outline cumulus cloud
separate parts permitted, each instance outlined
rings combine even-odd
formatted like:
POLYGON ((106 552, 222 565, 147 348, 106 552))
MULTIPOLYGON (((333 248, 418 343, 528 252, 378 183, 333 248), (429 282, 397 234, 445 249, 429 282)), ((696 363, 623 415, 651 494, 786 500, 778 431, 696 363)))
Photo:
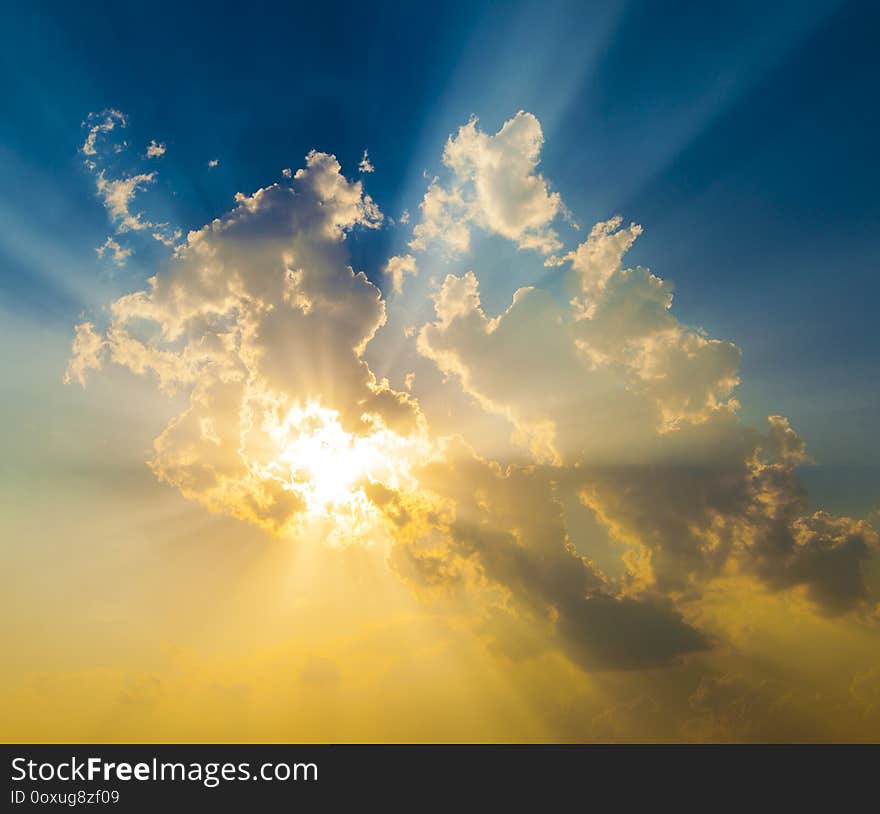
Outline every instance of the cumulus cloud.
POLYGON ((482 309, 478 277, 472 272, 447 276, 434 296, 435 320, 420 329, 418 349, 448 374, 459 378, 464 388, 486 408, 510 419, 518 438, 533 451, 537 460, 556 463, 603 459, 621 461, 621 456, 638 454, 661 433, 687 421, 707 421, 713 414, 735 408, 730 396, 737 381, 739 352, 732 344, 711 339, 678 323, 671 314, 672 288, 646 270, 622 268, 621 257, 631 240, 620 241, 613 222, 596 227, 584 245, 602 259, 595 271, 609 278, 599 294, 582 287, 579 268, 570 275, 571 300, 565 304, 547 290, 530 287, 518 289, 505 313, 491 318, 482 309))
POLYGON ((116 225, 119 232, 144 230, 154 225, 140 213, 131 211, 131 204, 137 192, 154 183, 156 176, 155 172, 143 173, 109 180, 102 169, 97 175, 96 182, 98 193, 116 225))
POLYGON ((147 147, 146 154, 147 158, 156 158, 160 157, 166 153, 166 145, 163 143, 157 143, 156 140, 152 140, 147 147))
MULTIPOLYGON (((770 415, 763 427, 746 425, 738 416, 739 348, 675 316, 672 283, 624 260, 643 229, 616 216, 597 223, 575 247, 563 247, 552 225, 564 204, 538 171, 543 134, 537 118, 521 111, 492 136, 472 120, 450 137, 442 157, 450 178, 430 181, 413 228, 410 249, 377 266, 396 294, 389 307, 406 313, 401 325, 388 323, 385 300, 368 274, 351 267, 348 234, 381 226, 383 215, 359 182, 347 179, 334 155, 313 151, 287 181, 237 196, 232 210, 179 240, 171 262, 144 287, 115 301, 102 331, 89 321, 78 326, 66 380, 80 382, 108 361, 155 379, 163 391, 188 395, 187 407, 157 437, 151 466, 158 477, 212 510, 249 520, 279 535, 297 534, 306 518, 319 516, 346 537, 364 516, 389 547, 389 565, 421 595, 468 593, 479 598, 481 630, 505 648, 510 627, 527 623, 583 669, 636 669, 659 665, 714 646, 694 612, 712 581, 734 573, 770 591, 800 593, 822 614, 861 612, 876 602, 864 578, 880 542, 870 522, 810 508, 796 469, 809 461, 806 445, 784 416, 770 415), (428 268, 432 276, 454 252, 466 256, 474 227, 513 242, 540 281, 550 261, 559 284, 522 286, 499 313, 489 311, 481 268, 438 277, 429 294, 404 279, 428 268), (369 352, 383 331, 393 334, 394 350, 376 362, 369 352)), ((144 228, 129 202, 151 177, 136 175, 104 180, 104 198, 118 228, 144 228)), ((722 681, 694 696, 700 726, 719 727, 703 707, 727 691, 722 681)))
POLYGON ((377 490, 372 494, 394 524, 397 543, 390 556, 399 574, 419 587, 446 590, 466 583, 498 586, 498 609, 539 622, 574 661, 589 669, 636 669, 664 663, 677 656, 708 648, 708 639, 685 622, 671 604, 657 597, 622 597, 588 558, 577 553, 567 531, 562 504, 556 494, 553 472, 530 467, 502 466, 479 458, 461 445, 454 445, 443 457, 417 470, 421 493, 419 498, 377 490))
MULTIPOLYGON (((81 150, 87 157, 84 163, 88 171, 94 176, 97 195, 107 210, 116 233, 149 231, 156 240, 170 247, 176 246, 180 233, 166 223, 155 223, 136 206, 135 199, 142 192, 155 184, 158 174, 155 170, 138 172, 123 169, 123 155, 128 147, 127 142, 118 140, 115 130, 128 127, 128 117, 120 111, 111 109, 89 115, 83 125, 88 128, 87 138, 81 150)), ((133 252, 131 247, 122 248, 112 235, 98 251, 103 258, 109 252, 117 265, 122 265, 133 252)), ((166 146, 152 139, 141 159, 158 158, 166 152, 166 146)))
POLYGON ((77 382, 85 387, 87 371, 92 370, 98 370, 102 367, 105 344, 104 339, 96 332, 93 323, 85 322, 76 326, 72 349, 72 355, 65 372, 64 383, 77 382))
POLYGON ((443 243, 455 251, 466 251, 469 247, 471 223, 513 241, 521 248, 535 249, 546 254, 561 247, 557 234, 549 225, 562 210, 560 194, 551 191, 545 179, 537 171, 544 134, 539 121, 532 114, 521 111, 493 136, 479 130, 478 119, 474 118, 447 141, 442 160, 452 174, 451 182, 444 186, 436 178, 429 188, 421 204, 422 221, 414 228, 412 248, 424 251, 430 244, 443 243))
POLYGON ((218 166, 219 164, 219 159, 212 159, 208 161, 208 167, 210 168, 214 168, 218 166))
POLYGON ((456 253, 465 253, 470 247, 470 228, 469 207, 459 189, 447 189, 441 185, 436 177, 431 183, 420 205, 422 220, 413 228, 413 237, 409 244, 411 249, 425 252, 431 246, 442 245, 456 253))
MULTIPOLYGON (((189 408, 170 423, 156 441, 152 466, 158 477, 212 509, 249 519, 277 532, 290 525, 309 502, 297 478, 310 479, 281 454, 301 439, 316 437, 318 445, 338 431, 395 443, 397 437, 414 431, 418 412, 410 397, 377 380, 361 357, 364 346, 385 320, 384 304, 376 287, 347 263, 346 236, 354 228, 377 228, 383 215, 358 182, 348 182, 334 156, 312 151, 290 186, 271 185, 249 195, 237 194, 235 209, 201 229, 189 233, 166 272, 151 278, 149 288, 122 297, 111 305, 111 321, 101 338, 90 323, 79 326, 68 377, 83 382, 86 371, 99 366, 103 347, 112 361, 139 374, 152 374, 165 392, 189 391, 189 408), (145 321, 158 327, 158 337, 147 341, 135 329, 145 321)), ((371 452, 343 439, 338 454, 342 459, 371 452)))
POLYGON ((376 170, 369 158, 368 150, 364 150, 363 154, 358 166, 360 173, 372 173, 376 170))
POLYGON ((128 120, 125 114, 118 110, 112 109, 106 109, 98 113, 90 113, 82 126, 88 129, 86 139, 81 148, 82 153, 88 156, 95 156, 98 152, 98 141, 102 134, 110 133, 118 126, 122 128, 127 127, 128 120))
POLYGON ((800 587, 829 613, 853 609, 866 598, 862 566, 877 543, 877 534, 866 522, 806 512, 806 501, 794 469, 807 460, 805 446, 784 417, 770 416, 766 434, 740 424, 733 392, 738 381, 739 349, 680 323, 672 314, 672 287, 644 269, 623 267, 622 257, 641 230, 615 219, 595 226, 586 241, 567 256, 569 302, 561 303, 548 291, 530 287, 517 290, 509 307, 496 318, 484 313, 476 274, 448 275, 434 295, 435 320, 423 326, 418 336, 418 350, 459 383, 484 408, 510 421, 513 441, 527 450, 535 462, 558 466, 608 533, 637 552, 628 563, 630 584, 665 593, 689 591, 734 563, 776 589, 800 587))
MULTIPOLYGON (((740 349, 681 322, 672 314, 673 287, 644 268, 627 268, 622 260, 643 229, 617 217, 595 225, 585 241, 562 257, 566 301, 548 290, 527 286, 516 291, 509 306, 496 317, 484 312, 477 272, 446 276, 433 295, 434 319, 419 329, 417 350, 457 383, 485 410, 509 421, 512 443, 525 449, 537 464, 552 465, 611 536, 630 548, 627 563, 629 590, 659 590, 663 595, 691 591, 733 563, 775 589, 801 588, 824 611, 835 614, 860 606, 867 598, 863 575, 865 563, 877 546, 877 533, 867 522, 809 512, 795 469, 808 460, 805 445, 783 416, 770 416, 766 433, 743 426, 737 417, 740 349)), ((413 232, 418 236, 443 227, 433 211, 435 182, 424 200, 423 221, 413 232)), ((487 139, 470 124, 461 142, 468 157, 487 139)), ((456 218, 451 207, 445 206, 441 216, 456 218)))
POLYGON ((175 248, 183 235, 181 228, 170 230, 163 224, 163 231, 157 231, 152 233, 152 237, 157 241, 170 248, 175 248))
POLYGON ((806 496, 795 472, 796 463, 773 449, 772 434, 755 433, 730 421, 726 426, 696 426, 678 439, 671 435, 650 464, 625 470, 608 466, 585 469, 581 498, 620 541, 634 544, 642 555, 633 563, 632 574, 664 592, 691 591, 730 568, 750 574, 774 590, 801 589, 823 612, 835 614, 859 607, 867 598, 863 567, 878 543, 877 532, 866 522, 807 510, 806 496))
POLYGON ((392 287, 394 291, 400 293, 403 288, 404 277, 407 275, 413 275, 417 274, 417 264, 414 256, 410 254, 393 256, 387 263, 385 269, 385 273, 390 279, 392 283, 392 287))
POLYGON ((112 236, 108 236, 104 244, 96 248, 97 257, 103 258, 108 255, 116 265, 120 266, 124 265, 127 259, 132 253, 131 249, 120 245, 112 236))

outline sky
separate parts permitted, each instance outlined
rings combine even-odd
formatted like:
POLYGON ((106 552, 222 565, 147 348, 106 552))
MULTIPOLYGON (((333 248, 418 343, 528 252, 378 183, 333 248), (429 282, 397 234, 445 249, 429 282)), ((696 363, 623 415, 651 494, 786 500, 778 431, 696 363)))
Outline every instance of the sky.
POLYGON ((8 8, 0 36, 0 296, 3 543, 4 741, 636 741, 877 740, 880 736, 880 382, 875 312, 878 283, 877 11, 870 3, 821 1, 698 8, 683 2, 368 4, 33 4, 8 8))

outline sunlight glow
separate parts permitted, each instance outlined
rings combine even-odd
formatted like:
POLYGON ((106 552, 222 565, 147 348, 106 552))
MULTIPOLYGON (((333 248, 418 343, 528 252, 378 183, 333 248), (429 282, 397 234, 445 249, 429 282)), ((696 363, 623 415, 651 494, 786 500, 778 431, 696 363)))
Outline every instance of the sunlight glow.
POLYGON ((304 407, 297 406, 290 410, 283 421, 269 431, 279 451, 270 467, 274 475, 285 483, 285 488, 295 492, 305 501, 310 520, 327 519, 351 532, 362 533, 375 526, 380 515, 363 488, 370 483, 380 483, 389 488, 398 489, 409 480, 409 467, 414 441, 384 428, 377 429, 365 435, 356 435, 345 430, 336 411, 311 402, 304 407))

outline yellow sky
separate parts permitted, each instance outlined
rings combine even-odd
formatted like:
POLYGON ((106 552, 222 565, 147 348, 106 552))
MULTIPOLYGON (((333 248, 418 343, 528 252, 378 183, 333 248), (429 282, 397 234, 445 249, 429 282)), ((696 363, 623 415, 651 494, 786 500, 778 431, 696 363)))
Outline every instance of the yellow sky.
POLYGON ((818 616, 802 598, 772 595, 735 578, 717 585, 699 606, 700 625, 719 639, 714 650, 659 669, 589 673, 581 670, 522 621, 511 640, 502 644, 487 635, 483 609, 467 596, 420 599, 388 571, 382 547, 331 548, 318 541, 283 541, 242 522, 209 515, 145 476, 127 484, 110 474, 99 474, 48 505, 33 494, 17 496, 33 511, 31 523, 5 524, 4 532, 27 540, 3 575, 4 663, 1 679, 5 741, 505 741, 801 739, 875 740, 880 698, 876 624, 818 616))

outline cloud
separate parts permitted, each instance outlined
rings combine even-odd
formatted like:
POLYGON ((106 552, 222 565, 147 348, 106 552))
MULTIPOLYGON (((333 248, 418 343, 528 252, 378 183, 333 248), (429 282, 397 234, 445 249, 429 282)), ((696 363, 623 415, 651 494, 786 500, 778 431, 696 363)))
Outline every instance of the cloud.
MULTIPOLYGON (((248 520, 278 535, 297 536, 307 523, 322 522, 322 537, 350 542, 367 536, 389 546, 389 565, 420 596, 473 596, 475 628, 502 651, 518 649, 512 629, 524 625, 585 670, 632 670, 663 665, 712 647, 716 640, 699 626, 701 601, 716 580, 735 575, 768 591, 803 595, 820 615, 870 612, 876 600, 864 577, 880 546, 877 531, 867 520, 835 516, 810 506, 796 470, 810 460, 805 443, 784 416, 770 415, 761 427, 742 422, 737 394, 741 353, 735 345, 681 321, 673 311, 673 284, 624 260, 643 229, 616 216, 597 223, 577 245, 565 248, 552 225, 564 204, 538 171, 543 134, 537 118, 522 111, 491 136, 473 119, 449 138, 442 157, 450 178, 430 180, 412 231, 411 253, 396 254, 372 271, 386 275, 396 295, 388 306, 368 273, 353 269, 347 243, 353 230, 378 230, 385 218, 360 181, 348 180, 335 156, 313 150, 288 180, 236 196, 232 210, 171 243, 175 255, 144 287, 114 301, 102 331, 89 321, 78 326, 66 380, 80 382, 108 361, 155 380, 162 391, 185 396, 186 406, 156 438, 151 466, 157 477, 213 511, 248 520), (546 279, 546 262, 554 266, 552 286, 521 286, 497 314, 486 305, 490 275, 475 262, 459 273, 439 274, 453 252, 466 264, 475 227, 525 248, 520 273, 533 266, 533 280, 546 279), (435 283, 429 291, 403 281, 418 271, 435 283)), ((153 174, 107 178, 98 171, 99 189, 119 230, 145 228, 147 220, 131 212, 131 200, 153 174)), ((698 725, 721 731, 703 706, 726 692, 723 683, 706 687, 696 702, 698 725)))
POLYGON ((126 247, 122 247, 112 236, 108 236, 104 244, 96 248, 96 252, 99 258, 104 258, 108 253, 116 266, 123 266, 128 258, 132 254, 132 250, 126 247))
POLYGON ((364 149, 363 155, 359 164, 359 172, 364 173, 372 173, 376 170, 369 158, 368 151, 364 149))
POLYGON ((387 262, 385 269, 385 273, 391 280, 393 290, 399 294, 402 290, 405 275, 417 275, 417 264, 414 256, 410 254, 394 256, 387 262))
POLYGON ((441 185, 437 179, 431 184, 420 206, 422 219, 413 232, 412 248, 423 251, 431 244, 444 243, 453 250, 461 252, 468 250, 471 223, 515 242, 520 248, 536 250, 546 254, 561 247, 557 234, 549 225, 563 209, 559 193, 551 192, 545 179, 537 171, 543 139, 542 129, 536 117, 522 111, 507 121, 495 135, 489 135, 478 128, 478 120, 474 118, 447 141, 442 161, 453 174, 448 186, 441 185))
POLYGON ((214 168, 218 166, 219 164, 219 159, 212 159, 208 161, 208 167, 210 168, 214 168))
POLYGON ((292 178, 292 172, 291 168, 285 168, 283 169, 282 170, 282 176, 288 179, 292 178))
POLYGON ((82 153, 88 156, 95 156, 98 151, 98 140, 101 135, 112 131, 118 126, 124 129, 128 124, 128 120, 125 114, 115 109, 106 109, 98 113, 90 113, 83 125, 87 130, 87 137, 81 148, 82 153))
POLYGON ((535 462, 560 467, 584 503, 611 535, 637 552, 628 563, 632 584, 666 593, 690 591, 734 562, 774 589, 801 587, 825 612, 844 612, 867 600, 862 567, 877 544, 877 533, 865 522, 819 514, 808 515, 795 468, 807 460, 805 445, 782 416, 770 416, 766 435, 744 427, 737 419, 738 402, 731 396, 738 381, 739 349, 680 323, 671 313, 672 288, 645 269, 625 269, 621 258, 641 231, 636 225, 623 229, 618 218, 595 226, 586 241, 567 256, 569 303, 562 304, 549 292, 530 287, 519 289, 503 314, 491 318, 483 311, 477 275, 447 276, 434 295, 435 320, 421 327, 417 348, 486 409, 510 421, 513 442, 527 450, 535 462))
POLYGON ((459 189, 446 189, 440 185, 439 179, 435 178, 431 183, 420 205, 421 221, 413 228, 413 237, 409 244, 411 249, 424 252, 430 248, 439 245, 457 253, 467 252, 470 247, 470 227, 469 206, 459 189))
MULTIPOLYGON (((588 299, 584 290, 574 291, 570 302, 562 305, 551 292, 533 287, 519 288, 504 314, 490 318, 482 309, 479 282, 474 272, 447 276, 434 297, 436 320, 420 329, 418 350, 449 375, 456 376, 485 409, 508 417, 522 443, 530 448, 539 461, 571 462, 601 458, 619 461, 622 455, 638 453, 661 432, 687 421, 705 421, 715 412, 734 409, 730 396, 737 381, 739 351, 730 343, 710 339, 678 323, 670 313, 672 288, 643 269, 623 269, 618 258, 611 257, 613 279, 599 299, 588 299)), ((587 243, 612 241, 614 233, 594 234, 587 243)))
POLYGON ((415 429, 419 411, 408 396, 377 380, 361 356, 365 345, 386 319, 379 289, 347 263, 346 235, 356 228, 377 228, 383 215, 358 182, 348 182, 334 156, 312 151, 290 186, 271 185, 249 195, 237 194, 235 209, 188 235, 164 272, 151 278, 149 288, 126 295, 111 305, 111 321, 100 338, 90 323, 78 327, 68 376, 79 381, 100 364, 99 344, 113 362, 141 375, 153 375, 164 392, 189 392, 189 405, 156 440, 152 467, 157 476, 213 510, 250 520, 278 533, 292 525, 308 506, 315 479, 282 456, 304 439, 318 445, 343 434, 336 456, 347 463, 374 453, 370 445, 345 438, 365 436, 392 446, 415 429), (158 332, 149 340, 139 335, 137 327, 151 322, 158 332))
POLYGON ((102 169, 97 175, 96 182, 98 193, 116 225, 119 232, 144 230, 154 226, 151 222, 145 219, 141 213, 131 211, 131 204, 137 192, 154 183, 156 176, 156 172, 142 173, 110 180, 102 169))
MULTIPOLYGON (((138 193, 155 184, 158 174, 155 170, 142 172, 121 170, 119 157, 125 150, 128 144, 113 137, 117 127, 124 128, 128 126, 128 117, 119 110, 106 110, 98 114, 90 113, 83 125, 88 127, 88 135, 81 151, 88 156, 84 166, 94 175, 97 194, 111 218, 116 234, 149 230, 155 239, 170 247, 176 244, 179 234, 165 223, 155 223, 143 213, 135 209, 134 200, 138 193)), ((104 256, 106 252, 112 251, 114 262, 121 266, 133 251, 131 247, 121 248, 115 239, 109 237, 99 252, 99 256, 104 256)), ((165 145, 151 140, 143 157, 148 159, 162 156, 166 150, 165 145)))
POLYGON ((168 230, 165 225, 161 225, 165 230, 153 232, 152 237, 157 241, 170 248, 176 248, 176 247, 182 236, 182 230, 178 228, 179 229, 168 230))
POLYGON ((584 309, 595 309, 596 301, 600 299, 612 275, 620 270, 622 258, 642 233, 642 227, 637 224, 631 224, 626 228, 621 228, 622 219, 619 215, 607 221, 598 223, 593 227, 588 238, 575 249, 567 254, 560 263, 568 262, 575 273, 571 279, 572 294, 578 297, 584 309))
POLYGON ((632 576, 664 593, 693 592, 730 569, 753 576, 772 590, 801 589, 824 613, 837 614, 857 609, 870 600, 864 578, 866 564, 879 545, 876 531, 867 522, 807 510, 806 496, 796 474, 797 458, 774 444, 774 423, 766 435, 743 427, 731 418, 724 422, 711 422, 668 434, 648 464, 636 467, 583 467, 580 497, 619 542, 634 545, 640 556, 632 564, 632 576))
POLYGON ((154 140, 152 140, 147 147, 146 154, 147 158, 157 158, 163 156, 166 152, 166 145, 163 143, 158 143, 154 140))
POLYGON ((636 669, 666 663, 672 658, 709 647, 707 638, 686 623, 670 603, 655 597, 632 598, 621 595, 587 558, 576 552, 566 528, 563 506, 556 493, 553 472, 530 467, 502 466, 479 458, 464 447, 455 445, 440 459, 417 470, 422 499, 382 491, 373 494, 395 526, 397 543, 391 557, 398 574, 418 587, 447 590, 468 583, 471 591, 487 581, 501 590, 498 607, 545 625, 549 633, 574 661, 587 669, 636 669))
POLYGON ((89 370, 98 370, 102 367, 105 344, 104 339, 96 333, 94 325, 90 321, 76 325, 72 349, 72 355, 64 375, 64 382, 69 384, 75 381, 84 387, 86 383, 86 375, 89 370))

